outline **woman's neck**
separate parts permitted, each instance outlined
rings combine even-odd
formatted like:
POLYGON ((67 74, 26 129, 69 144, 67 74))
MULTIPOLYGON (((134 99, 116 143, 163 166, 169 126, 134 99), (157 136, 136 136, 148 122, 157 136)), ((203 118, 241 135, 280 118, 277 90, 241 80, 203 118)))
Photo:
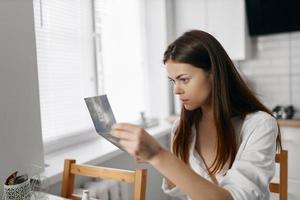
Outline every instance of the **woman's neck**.
POLYGON ((201 107, 202 113, 202 117, 201 121, 204 122, 214 123, 214 114, 213 110, 211 106, 203 106, 201 107))
POLYGON ((200 121, 199 122, 197 129, 197 131, 199 135, 201 131, 202 137, 203 137, 211 139, 213 141, 215 141, 217 136, 216 127, 213 110, 211 106, 203 106, 202 108, 201 106, 202 113, 202 117, 200 121))

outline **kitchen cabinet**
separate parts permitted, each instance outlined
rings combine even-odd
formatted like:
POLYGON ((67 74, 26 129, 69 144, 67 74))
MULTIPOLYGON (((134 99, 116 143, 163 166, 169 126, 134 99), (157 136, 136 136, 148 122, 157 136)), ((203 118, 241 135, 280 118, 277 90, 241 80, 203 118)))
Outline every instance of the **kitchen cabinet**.
POLYGON ((174 18, 175 16, 174 30, 177 37, 187 30, 198 29, 208 32, 217 38, 229 55, 234 60, 242 60, 249 56, 250 48, 250 39, 248 35, 246 19, 245 5, 244 1, 238 0, 174 0, 174 18))
POLYGON ((282 140, 283 148, 287 150, 288 150, 288 199, 291 200, 298 200, 300 196, 300 173, 299 168, 300 170, 300 161, 299 157, 300 153, 300 120, 279 120, 280 128, 281 128, 282 140))

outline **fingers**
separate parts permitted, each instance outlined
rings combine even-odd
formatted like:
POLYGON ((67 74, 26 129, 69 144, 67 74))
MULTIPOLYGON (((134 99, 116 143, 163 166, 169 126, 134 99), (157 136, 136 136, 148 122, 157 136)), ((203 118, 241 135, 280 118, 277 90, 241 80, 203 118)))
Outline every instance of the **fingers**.
POLYGON ((112 128, 114 130, 121 130, 130 132, 134 132, 139 130, 142 129, 138 126, 132 124, 126 123, 117 123, 113 125, 112 128))
POLYGON ((116 130, 112 130, 111 134, 115 137, 116 137, 122 140, 132 140, 132 134, 128 132, 116 130))
POLYGON ((121 146, 122 146, 127 150, 132 149, 133 145, 132 143, 134 143, 128 140, 120 140, 119 142, 121 146))
POLYGON ((132 140, 140 140, 145 131, 144 130, 144 129, 138 126, 126 123, 116 123, 118 124, 114 124, 112 128, 112 135, 121 139, 132 140))
POLYGON ((138 126, 126 123, 118 123, 113 125, 111 133, 114 136, 120 139, 119 142, 122 147, 131 155, 134 157, 137 162, 145 162, 156 153, 156 149, 160 148, 159 147, 159 146, 155 140, 142 128, 138 126))

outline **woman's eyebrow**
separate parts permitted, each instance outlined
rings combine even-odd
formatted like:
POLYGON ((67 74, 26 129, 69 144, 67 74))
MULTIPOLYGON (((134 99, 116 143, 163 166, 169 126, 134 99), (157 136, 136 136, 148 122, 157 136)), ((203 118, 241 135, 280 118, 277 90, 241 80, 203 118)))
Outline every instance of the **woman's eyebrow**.
MULTIPOLYGON (((189 74, 179 74, 181 75, 177 75, 175 79, 177 79, 177 80, 181 78, 182 76, 187 75, 189 74)), ((172 78, 168 76, 169 79, 174 80, 172 78)))

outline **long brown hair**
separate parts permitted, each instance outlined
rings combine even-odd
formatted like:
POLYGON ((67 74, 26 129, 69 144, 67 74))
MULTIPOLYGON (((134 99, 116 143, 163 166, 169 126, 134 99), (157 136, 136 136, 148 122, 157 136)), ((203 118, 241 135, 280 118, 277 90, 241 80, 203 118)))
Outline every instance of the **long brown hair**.
MULTIPOLYGON (((272 114, 256 97, 239 74, 233 63, 220 43, 211 35, 203 31, 197 30, 193 30, 185 33, 168 46, 164 54, 163 62, 165 63, 170 60, 182 63, 187 63, 211 73, 213 77, 212 86, 212 105, 214 109, 214 119, 216 124, 217 136, 217 152, 215 160, 209 170, 211 174, 215 174, 221 170, 229 160, 229 168, 234 161, 238 146, 235 130, 231 118, 237 116, 244 119, 247 114, 257 111, 263 111, 272 115, 272 114)), ((175 132, 172 144, 172 150, 175 155, 188 164, 189 156, 189 149, 192 138, 191 130, 193 125, 199 124, 202 116, 202 112, 201 108, 190 111, 182 107, 181 111, 179 124, 175 132)), ((277 147, 281 149, 280 130, 276 141, 277 147)))

